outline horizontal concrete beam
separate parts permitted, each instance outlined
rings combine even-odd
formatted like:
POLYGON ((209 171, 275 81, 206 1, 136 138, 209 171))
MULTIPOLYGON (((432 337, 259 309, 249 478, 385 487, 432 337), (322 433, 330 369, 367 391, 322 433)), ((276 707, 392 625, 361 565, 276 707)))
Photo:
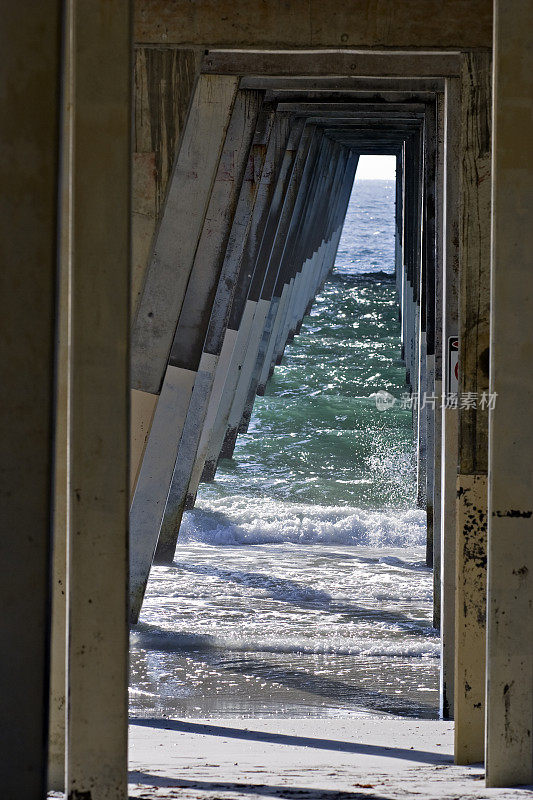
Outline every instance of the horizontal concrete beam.
POLYGON ((284 76, 305 75, 356 75, 364 77, 380 76, 387 77, 403 77, 411 75, 423 78, 452 77, 460 74, 459 52, 444 52, 412 51, 408 52, 388 51, 332 50, 267 51, 255 50, 209 50, 202 61, 201 72, 206 74, 243 75, 275 75, 284 76))
POLYGON ((254 0, 234 0, 230 3, 201 0, 135 0, 134 41, 167 45, 174 43, 183 47, 288 47, 292 48, 313 47, 434 47, 451 48, 490 47, 492 43, 492 3, 482 0, 470 0, 458 4, 456 0, 389 0, 385 3, 377 3, 373 0, 360 0, 355 4, 332 2, 325 0, 293 0, 289 3, 271 2, 258 3, 254 0))
MULTIPOLYGON (((300 89, 296 90, 274 89, 267 89, 265 95, 265 100, 271 102, 317 102, 358 103, 362 105, 374 105, 380 108, 387 108, 390 104, 407 103, 418 103, 433 102, 436 96, 443 92, 417 91, 396 91, 370 90, 366 91, 352 90, 312 90, 300 89)), ((240 85, 245 82, 241 80, 240 85)))
POLYGON ((283 91, 318 91, 322 92, 335 91, 373 93, 377 91, 382 92, 419 92, 444 92, 445 82, 443 78, 401 77, 403 78, 378 76, 369 77, 347 76, 282 76, 254 75, 250 76, 246 75, 241 78, 240 88, 261 89, 274 92, 283 91))
POLYGON ((352 113, 367 116, 374 114, 379 115, 385 114, 389 115, 400 114, 408 118, 412 114, 424 112, 424 105, 419 103, 403 103, 385 107, 378 104, 353 102, 348 99, 341 102, 329 102, 319 101, 311 102, 301 101, 279 102, 278 107, 280 111, 302 115, 314 115, 318 114, 345 115, 352 113))

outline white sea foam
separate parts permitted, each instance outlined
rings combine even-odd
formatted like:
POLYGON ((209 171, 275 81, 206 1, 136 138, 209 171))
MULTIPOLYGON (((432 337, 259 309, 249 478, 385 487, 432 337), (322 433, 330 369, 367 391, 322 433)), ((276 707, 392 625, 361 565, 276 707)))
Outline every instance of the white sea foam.
POLYGON ((425 514, 420 510, 392 510, 378 511, 347 507, 307 505, 251 498, 243 495, 232 495, 217 499, 202 499, 200 506, 185 514, 179 538, 185 543, 198 542, 214 545, 246 545, 279 543, 306 544, 334 544, 379 547, 395 547, 423 545, 425 534, 425 514))
POLYGON ((155 628, 142 623, 131 634, 132 647, 163 652, 189 652, 222 651, 226 653, 234 652, 283 654, 288 655, 321 655, 399 658, 438 658, 440 646, 438 639, 427 636, 415 641, 411 639, 393 639, 377 642, 375 638, 358 636, 352 640, 346 637, 314 637, 310 638, 281 636, 258 639, 233 635, 226 636, 190 634, 155 628))

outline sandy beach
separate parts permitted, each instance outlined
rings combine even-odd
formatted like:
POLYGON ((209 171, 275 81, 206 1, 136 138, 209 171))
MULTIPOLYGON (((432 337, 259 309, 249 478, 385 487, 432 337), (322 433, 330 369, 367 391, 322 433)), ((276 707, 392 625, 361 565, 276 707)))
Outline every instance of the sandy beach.
POLYGON ((361 719, 347 720, 305 719, 241 719, 133 720, 130 729, 130 797, 142 800, 161 798, 188 800, 242 800, 253 797, 271 797, 304 800, 397 800, 408 797, 441 800, 458 800, 464 798, 496 798, 503 800, 533 799, 533 787, 488 790, 484 787, 482 766, 458 767, 453 765, 453 723, 429 720, 361 719))

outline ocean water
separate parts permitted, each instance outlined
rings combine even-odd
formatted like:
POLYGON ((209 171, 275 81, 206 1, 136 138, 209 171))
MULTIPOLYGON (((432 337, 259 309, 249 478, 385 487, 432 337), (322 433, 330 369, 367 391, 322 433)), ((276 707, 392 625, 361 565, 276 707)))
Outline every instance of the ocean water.
POLYGON ((132 630, 130 703, 132 715, 181 717, 398 715, 436 717, 438 705, 437 679, 439 642, 431 623, 431 574, 424 564, 425 519, 415 502, 415 479, 410 412, 397 404, 384 412, 376 409, 375 392, 385 389, 398 397, 405 388, 405 372, 400 360, 399 321, 393 276, 394 240, 394 181, 355 181, 334 270, 268 386, 265 397, 257 399, 248 433, 239 437, 233 459, 221 462, 214 483, 201 485, 195 509, 185 514, 174 566, 153 568, 139 625, 132 630))

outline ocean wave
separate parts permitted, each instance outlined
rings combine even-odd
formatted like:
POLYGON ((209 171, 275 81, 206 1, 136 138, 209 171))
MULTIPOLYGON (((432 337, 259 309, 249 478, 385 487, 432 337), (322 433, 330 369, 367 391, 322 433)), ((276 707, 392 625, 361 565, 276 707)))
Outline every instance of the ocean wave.
POLYGON ((307 505, 253 498, 243 495, 232 495, 208 500, 202 498, 200 506, 185 514, 180 533, 180 540, 185 543, 196 542, 220 546, 273 544, 278 543, 369 546, 376 548, 414 546, 423 544, 425 539, 425 513, 417 509, 376 511, 350 507, 307 505))
POLYGON ((130 632, 130 642, 133 647, 164 652, 198 652, 216 650, 231 652, 263 653, 293 655, 322 655, 403 658, 439 658, 440 645, 437 637, 429 636, 417 641, 401 639, 377 642, 374 638, 356 638, 352 641, 342 637, 337 640, 332 637, 326 640, 318 637, 308 639, 286 636, 257 639, 250 637, 228 636, 224 637, 211 634, 192 634, 161 629, 151 625, 141 623, 130 632))
POLYGON ((361 279, 368 280, 384 281, 391 282, 395 280, 395 271, 387 271, 380 269, 372 270, 368 271, 368 264, 361 270, 353 264, 353 261, 345 264, 336 264, 335 269, 330 276, 330 280, 340 279, 344 281, 357 281, 361 279))

